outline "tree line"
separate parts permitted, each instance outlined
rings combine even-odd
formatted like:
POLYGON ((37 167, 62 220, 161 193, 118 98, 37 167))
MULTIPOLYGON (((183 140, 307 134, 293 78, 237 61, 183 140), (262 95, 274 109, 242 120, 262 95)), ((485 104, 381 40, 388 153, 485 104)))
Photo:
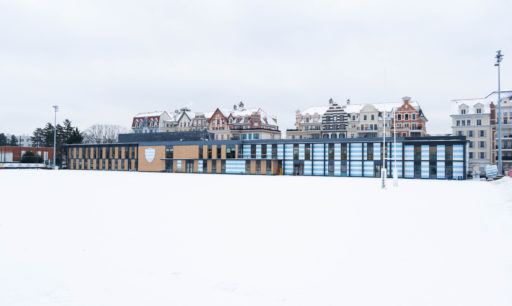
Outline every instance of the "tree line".
MULTIPOLYGON (((120 126, 104 124, 96 124, 81 132, 78 127, 72 125, 72 121, 65 119, 62 124, 58 124, 54 130, 54 125, 48 122, 44 127, 35 129, 31 137, 32 147, 53 147, 54 143, 54 132, 56 129, 56 163, 62 166, 62 161, 65 157, 66 151, 64 145, 69 144, 94 143, 117 143, 118 133, 127 133, 126 129, 120 126)), ((18 139, 13 135, 9 138, 4 133, 0 133, 0 146, 18 146, 18 139)), ((39 158, 30 154, 26 158, 26 162, 38 162, 39 158)))

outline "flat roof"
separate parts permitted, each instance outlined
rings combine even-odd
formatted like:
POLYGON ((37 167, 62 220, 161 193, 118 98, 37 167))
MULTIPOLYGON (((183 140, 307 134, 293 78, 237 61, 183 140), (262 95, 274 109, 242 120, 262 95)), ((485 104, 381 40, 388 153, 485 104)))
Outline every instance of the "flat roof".
MULTIPOLYGON (((225 145, 248 144, 287 144, 320 143, 346 143, 369 142, 382 142, 382 138, 341 138, 329 139, 325 138, 317 139, 273 139, 251 140, 203 140, 181 141, 150 141, 132 142, 105 144, 75 144, 65 145, 70 147, 77 146, 121 146, 126 145, 152 146, 175 145, 225 145)), ((424 137, 396 137, 397 142, 418 143, 441 142, 466 142, 466 136, 426 136, 424 137)), ((386 137, 386 142, 393 142, 394 137, 386 137)))

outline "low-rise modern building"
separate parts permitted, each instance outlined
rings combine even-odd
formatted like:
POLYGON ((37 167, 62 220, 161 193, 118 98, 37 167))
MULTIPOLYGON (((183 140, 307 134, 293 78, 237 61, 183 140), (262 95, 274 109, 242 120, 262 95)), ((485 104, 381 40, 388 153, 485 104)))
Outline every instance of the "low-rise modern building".
POLYGON ((16 163, 20 162, 22 157, 26 152, 30 151, 37 155, 42 157, 45 163, 53 158, 53 148, 49 147, 32 147, 10 146, 0 146, 0 163, 16 163))
POLYGON ((394 156, 395 148, 391 138, 387 138, 385 147, 381 138, 343 138, 288 140, 249 140, 177 141, 145 141, 110 144, 84 145, 67 145, 67 163, 71 169, 94 170, 113 170, 158 172, 281 175, 345 176, 354 177, 380 177, 381 167, 387 166, 390 178, 395 168, 395 158, 398 177, 406 178, 439 179, 466 179, 466 137, 449 136, 432 137, 397 137, 396 156, 394 156))

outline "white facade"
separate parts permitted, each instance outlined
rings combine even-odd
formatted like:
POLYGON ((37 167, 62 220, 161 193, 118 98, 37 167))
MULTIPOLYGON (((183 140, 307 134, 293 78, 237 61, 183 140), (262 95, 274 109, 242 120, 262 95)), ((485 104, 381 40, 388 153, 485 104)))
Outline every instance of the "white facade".
MULTIPOLYGON (((462 99, 458 99, 452 100, 450 115, 452 119, 452 129, 453 135, 460 136, 466 136, 468 142, 468 170, 473 174, 481 174, 485 173, 485 166, 497 163, 497 116, 498 96, 496 91, 484 98, 462 99)), ((501 91, 502 107, 502 133, 503 155, 503 169, 506 171, 512 169, 512 104, 511 100, 512 96, 512 91, 501 91)))

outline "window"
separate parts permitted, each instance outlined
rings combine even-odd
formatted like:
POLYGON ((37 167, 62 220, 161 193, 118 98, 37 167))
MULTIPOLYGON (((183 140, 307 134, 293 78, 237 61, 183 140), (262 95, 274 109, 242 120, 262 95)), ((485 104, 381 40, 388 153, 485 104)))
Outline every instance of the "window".
POLYGON ((329 143, 328 146, 328 159, 330 160, 334 160, 334 145, 333 143, 329 143))
POLYGON ((461 121, 463 127, 464 126, 466 125, 466 121, 464 120, 461 121))
POLYGON ((346 160, 347 158, 347 144, 345 143, 346 144, 341 144, 341 158, 342 160, 346 160))
POLYGON ((460 126, 460 120, 457 120, 456 122, 456 126, 460 126))
POLYGON ((171 159, 173 158, 173 147, 167 147, 166 150, 165 157, 171 159))
POLYGON ((469 142, 468 146, 469 144, 469 148, 473 148, 474 146, 474 142, 473 141, 469 141, 469 142))
POLYGON ((261 162, 262 161, 258 160, 256 162, 256 174, 260 174, 261 170, 261 162))
POLYGON ((398 114, 397 116, 397 120, 402 120, 402 118, 401 114, 398 114))
POLYGON ((473 130, 469 130, 468 133, 468 137, 474 137, 473 130))
POLYGON ((252 144, 254 145, 251 145, 251 158, 256 158, 256 145, 252 144))
POLYGON ((222 158, 221 151, 221 147, 219 144, 217 147, 217 153, 216 157, 217 159, 221 159, 222 158))
POLYGON ((471 120, 467 120, 467 126, 470 126, 471 124, 471 120))
POLYGON ((372 113, 371 118, 371 120, 374 120, 374 115, 372 113))
POLYGON ((299 158, 299 146, 298 144, 294 144, 293 147, 293 158, 294 160, 298 160, 299 158))
POLYGON ((272 144, 272 159, 277 159, 277 144, 272 144))
POLYGON ((367 120, 367 115, 364 115, 363 118, 363 120, 367 120))
POLYGON ((311 158, 311 144, 305 144, 305 158, 306 160, 310 160, 311 158))
POLYGON ((485 152, 480 152, 479 155, 480 160, 481 159, 485 159, 485 152))
POLYGON ((474 153, 473 152, 469 152, 469 159, 473 159, 474 157, 474 153))
POLYGON ((267 157, 267 145, 263 144, 261 148, 261 157, 264 159, 268 158, 267 157))
POLYGON ((453 146, 451 145, 446 145, 445 150, 445 159, 446 161, 450 161, 453 160, 453 146))
POLYGON ((429 160, 432 161, 437 161, 437 145, 430 145, 429 148, 429 160))
POLYGON ((416 119, 416 115, 414 112, 412 115, 412 120, 415 120, 416 119))
POLYGON ((208 146, 207 155, 208 153, 207 157, 208 159, 212 159, 212 147, 210 146, 208 146))
POLYGON ((481 109, 479 108, 477 108, 476 111, 477 114, 481 114, 481 109))
POLYGON ((463 131, 457 131, 457 136, 463 136, 463 131))
POLYGON ((405 120, 409 120, 409 115, 407 114, 405 114, 405 120))
POLYGON ((485 130, 479 130, 479 137, 485 137, 485 130))
POLYGON ((461 113, 462 115, 466 114, 466 110, 465 109, 461 109, 461 113))
POLYGON ((479 141, 479 148, 485 148, 485 141, 479 141))
POLYGON ((477 119, 477 126, 481 126, 481 119, 477 119))
POLYGON ((368 143, 367 146, 367 160, 373 160, 373 148, 374 144, 372 143, 368 143))
MULTIPOLYGON (((229 159, 233 159, 235 158, 235 154, 236 150, 234 146, 227 146, 226 149, 226 158, 229 159)), ((266 146, 263 146, 263 148, 266 154, 266 146)))

